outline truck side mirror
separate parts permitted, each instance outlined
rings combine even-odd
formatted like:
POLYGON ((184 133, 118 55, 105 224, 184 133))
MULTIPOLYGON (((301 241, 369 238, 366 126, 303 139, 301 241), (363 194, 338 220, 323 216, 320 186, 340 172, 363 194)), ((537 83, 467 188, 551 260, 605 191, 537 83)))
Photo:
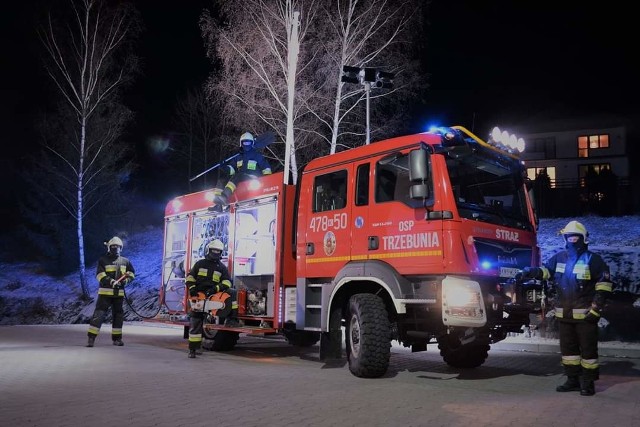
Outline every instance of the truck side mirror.
POLYGON ((410 182, 409 195, 411 199, 421 199, 425 201, 425 206, 429 206, 433 204, 430 189, 428 182, 430 175, 428 156, 428 152, 424 149, 420 148, 409 152, 409 178, 410 182))
POLYGON ((427 151, 423 149, 416 149, 409 152, 409 178, 412 183, 420 182, 424 182, 428 178, 429 174, 429 167, 428 160, 427 151))
POLYGON ((425 199, 429 198, 430 194, 429 189, 427 184, 415 184, 410 186, 409 190, 411 199, 425 199))

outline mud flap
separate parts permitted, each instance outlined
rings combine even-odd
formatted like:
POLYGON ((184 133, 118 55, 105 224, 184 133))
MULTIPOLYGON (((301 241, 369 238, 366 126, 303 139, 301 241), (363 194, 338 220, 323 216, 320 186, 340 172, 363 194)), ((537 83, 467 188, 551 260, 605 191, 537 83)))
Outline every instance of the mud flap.
POLYGON ((319 356, 320 360, 337 359, 342 358, 342 329, 337 329, 339 330, 328 332, 324 332, 321 334, 320 345, 320 351, 319 356))
POLYGON ((321 332, 319 357, 321 361, 333 359, 334 360, 342 358, 342 344, 343 340, 342 331, 342 311, 339 306, 334 306, 330 313, 330 317, 329 332, 321 332))

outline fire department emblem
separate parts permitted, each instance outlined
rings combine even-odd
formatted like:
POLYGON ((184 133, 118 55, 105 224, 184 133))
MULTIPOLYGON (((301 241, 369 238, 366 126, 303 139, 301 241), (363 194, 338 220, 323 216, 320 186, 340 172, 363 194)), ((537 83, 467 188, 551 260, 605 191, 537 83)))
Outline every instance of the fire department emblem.
POLYGON ((323 244, 324 251, 327 256, 331 256, 335 251, 336 247, 336 238, 335 234, 331 231, 328 231, 325 235, 324 237, 323 244))

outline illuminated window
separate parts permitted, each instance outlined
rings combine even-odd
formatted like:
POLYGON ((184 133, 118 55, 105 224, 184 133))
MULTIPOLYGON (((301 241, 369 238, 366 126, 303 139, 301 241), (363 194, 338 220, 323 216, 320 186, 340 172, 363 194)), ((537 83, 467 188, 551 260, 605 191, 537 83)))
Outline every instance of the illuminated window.
POLYGON ((584 188, 585 184, 589 177, 597 178, 600 174, 602 170, 606 169, 611 170, 611 165, 608 163, 604 163, 600 164, 579 165, 578 170, 580 182, 580 186, 584 188))
POLYGON ((583 158, 589 157, 589 149, 609 148, 609 134, 604 134, 602 135, 598 135, 578 136, 578 157, 583 158))
POLYGON ((528 178, 534 181, 539 176, 542 171, 546 171, 547 174, 550 180, 550 184, 551 188, 556 188, 556 171, 555 167, 531 167, 527 169, 527 174, 528 178))

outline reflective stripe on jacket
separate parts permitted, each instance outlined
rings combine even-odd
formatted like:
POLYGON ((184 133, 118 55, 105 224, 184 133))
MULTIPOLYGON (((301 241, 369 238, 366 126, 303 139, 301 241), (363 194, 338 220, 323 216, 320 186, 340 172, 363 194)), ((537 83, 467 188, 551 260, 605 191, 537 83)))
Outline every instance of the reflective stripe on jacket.
POLYGON ((594 314, 599 316, 605 302, 612 290, 613 285, 610 279, 609 267, 599 255, 587 250, 580 251, 572 256, 567 250, 558 253, 551 257, 547 263, 542 267, 544 279, 553 279, 556 291, 555 306, 556 317, 566 319, 583 319, 595 304, 594 314))

